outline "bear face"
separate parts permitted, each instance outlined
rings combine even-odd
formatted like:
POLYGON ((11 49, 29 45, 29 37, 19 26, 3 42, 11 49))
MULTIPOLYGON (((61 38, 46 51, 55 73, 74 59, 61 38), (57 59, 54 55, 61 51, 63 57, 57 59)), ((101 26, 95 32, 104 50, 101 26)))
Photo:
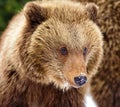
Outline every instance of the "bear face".
POLYGON ((88 4, 84 5, 80 3, 75 3, 68 1, 52 1, 40 2, 36 1, 27 3, 22 11, 11 20, 0 41, 0 107, 11 107, 15 106, 30 107, 34 106, 39 107, 84 107, 85 98, 89 84, 90 79, 97 70, 102 58, 103 51, 102 47, 103 43, 101 32, 95 23, 97 12, 97 6, 94 4, 88 4), (87 81, 87 84, 83 87, 82 87, 87 81))
MULTIPOLYGON (((92 19, 97 16, 96 15, 97 7, 93 4, 87 5, 83 5, 78 3, 66 2, 68 3, 64 2, 53 1, 52 3, 50 2, 45 3, 33 2, 28 3, 23 10, 23 14, 25 15, 26 23, 25 27, 24 25, 24 30, 21 35, 23 35, 22 38, 22 43, 17 42, 19 43, 17 44, 21 44, 19 49, 21 65, 23 75, 21 76, 28 78, 33 81, 38 83, 45 84, 54 84, 56 88, 64 89, 68 89, 71 87, 79 88, 83 84, 77 84, 76 80, 74 79, 77 77, 84 77, 83 82, 83 83, 90 79, 91 75, 95 73, 101 61, 103 51, 102 48, 103 43, 102 41, 102 37, 101 33, 99 29, 92 19)), ((80 81, 79 79, 78 82, 80 81)))

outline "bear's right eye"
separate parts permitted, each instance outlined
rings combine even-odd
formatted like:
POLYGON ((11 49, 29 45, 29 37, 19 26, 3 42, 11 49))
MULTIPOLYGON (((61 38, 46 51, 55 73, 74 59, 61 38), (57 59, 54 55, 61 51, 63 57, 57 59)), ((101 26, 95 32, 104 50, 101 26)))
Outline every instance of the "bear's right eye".
POLYGON ((60 53, 63 55, 68 55, 68 51, 66 47, 62 47, 60 50, 60 53))
POLYGON ((85 47, 83 50, 83 55, 86 56, 88 49, 85 47))

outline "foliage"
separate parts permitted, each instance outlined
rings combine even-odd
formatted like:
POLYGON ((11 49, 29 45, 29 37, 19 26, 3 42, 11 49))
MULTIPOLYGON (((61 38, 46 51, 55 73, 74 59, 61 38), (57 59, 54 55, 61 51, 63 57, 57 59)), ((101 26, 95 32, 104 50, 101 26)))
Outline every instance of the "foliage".
POLYGON ((0 0, 0 8, 1 6, 0 13, 0 34, 1 34, 3 30, 4 30, 12 16, 19 12, 22 8, 24 4, 28 1, 31 1, 29 0, 0 0))

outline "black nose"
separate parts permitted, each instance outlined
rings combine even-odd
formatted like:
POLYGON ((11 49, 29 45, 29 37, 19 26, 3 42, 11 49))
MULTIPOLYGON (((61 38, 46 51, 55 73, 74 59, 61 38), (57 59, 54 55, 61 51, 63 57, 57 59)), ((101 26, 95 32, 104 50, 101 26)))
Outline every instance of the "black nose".
POLYGON ((81 86, 86 83, 87 79, 87 77, 85 76, 77 76, 79 77, 75 77, 74 80, 77 86, 81 86))

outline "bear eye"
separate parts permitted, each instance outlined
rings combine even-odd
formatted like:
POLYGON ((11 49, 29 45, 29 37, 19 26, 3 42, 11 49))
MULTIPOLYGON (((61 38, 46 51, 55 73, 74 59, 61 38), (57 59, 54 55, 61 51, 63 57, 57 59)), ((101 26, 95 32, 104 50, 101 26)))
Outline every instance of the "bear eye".
POLYGON ((60 50, 60 53, 63 55, 68 55, 68 51, 66 47, 62 47, 60 50))
POLYGON ((85 46, 83 50, 83 55, 86 56, 87 52, 87 48, 85 46))

